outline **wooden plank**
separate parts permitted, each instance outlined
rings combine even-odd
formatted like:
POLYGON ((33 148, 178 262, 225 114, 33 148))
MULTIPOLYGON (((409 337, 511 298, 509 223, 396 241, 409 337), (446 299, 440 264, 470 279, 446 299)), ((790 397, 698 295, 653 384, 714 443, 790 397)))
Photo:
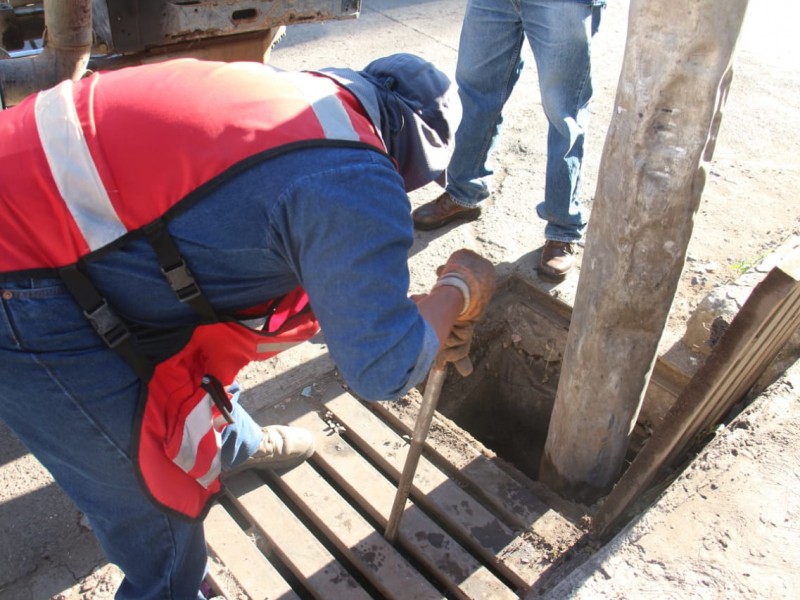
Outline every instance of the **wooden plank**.
POLYGON ((335 365, 327 352, 321 332, 311 340, 297 345, 282 352, 268 361, 255 361, 244 367, 237 377, 244 388, 256 387, 258 391, 251 389, 239 399, 243 407, 252 415, 266 407, 271 407, 276 405, 310 385, 316 380, 324 377, 335 369, 335 365))
MULTIPOLYGON (((478 443, 437 412, 426 442, 426 451, 436 458, 436 463, 454 477, 482 502, 498 513, 508 522, 518 527, 529 530, 541 537, 543 542, 552 545, 574 543, 581 536, 581 531, 557 511, 550 508, 531 488, 523 484, 499 467, 476 447, 478 443)), ((410 436, 419 410, 420 393, 413 391, 402 400, 395 402, 376 402, 369 405, 370 409, 395 428, 410 436)), ((582 513, 579 508, 570 506, 569 510, 578 518, 582 513)))
POLYGON ((212 598, 216 595, 225 598, 250 600, 250 597, 245 593, 232 573, 213 553, 209 553, 208 557, 207 566, 206 581, 211 584, 211 590, 212 598))
POLYGON ((800 247, 795 247, 783 264, 773 268, 753 290, 745 303, 733 319, 725 333, 669 411, 663 421, 603 503, 594 518, 594 528, 600 534, 607 535, 619 524, 628 509, 656 478, 660 471, 672 465, 702 433, 720 421, 756 382, 768 365, 800 326, 800 247))
POLYGON ((320 600, 340 599, 369 600, 370 596, 320 542, 283 503, 269 487, 252 472, 245 472, 227 480, 226 485, 237 506, 271 544, 276 554, 298 579, 306 584, 309 592, 320 600))
POLYGON ((327 482, 307 463, 279 475, 274 474, 273 479, 305 514, 335 545, 388 600, 427 600, 442 599, 443 595, 410 565, 390 543, 379 533, 327 482))
MULTIPOLYGON (((422 457, 417 468, 412 489, 412 499, 460 534, 460 541, 494 567, 517 586, 528 589, 552 563, 545 549, 536 546, 528 536, 521 536, 500 520, 428 460, 422 457)), ((397 480, 402 471, 408 449, 407 442, 350 395, 341 395, 325 403, 325 407, 347 428, 347 436, 358 441, 358 445, 378 464, 397 480)))
MULTIPOLYGON (((214 505, 203 523, 207 542, 212 553, 222 562, 241 588, 250 598, 261 599, 300 600, 289 585, 222 506, 214 505)), ((226 587, 224 582, 213 581, 220 587, 226 587)))
MULTIPOLYGON (((397 538, 398 544, 419 562, 458 599, 516 599, 517 595, 412 503, 408 501, 397 538)), ((314 433, 317 441, 315 453, 311 460, 318 465, 344 489, 381 527, 386 527, 396 488, 346 442, 317 412, 310 411, 290 421, 292 425, 305 428, 314 433)))

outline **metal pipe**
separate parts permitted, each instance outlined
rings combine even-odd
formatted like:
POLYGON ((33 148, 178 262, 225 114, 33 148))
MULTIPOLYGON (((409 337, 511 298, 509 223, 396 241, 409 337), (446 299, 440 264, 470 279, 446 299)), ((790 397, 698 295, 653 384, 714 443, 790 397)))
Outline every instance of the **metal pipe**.
POLYGON ((43 37, 44 49, 39 55, 20 58, 7 58, 0 61, 0 88, 6 105, 15 105, 29 95, 52 86, 66 79, 76 80, 83 76, 89 59, 93 41, 92 22, 92 0, 44 0, 45 28, 43 37))
POLYGON ((441 392, 446 374, 446 364, 439 366, 436 362, 431 369, 425 388, 419 414, 416 421, 408 454, 404 466, 385 532, 385 538, 391 542, 395 541, 403 512, 413 483, 413 479, 441 392))

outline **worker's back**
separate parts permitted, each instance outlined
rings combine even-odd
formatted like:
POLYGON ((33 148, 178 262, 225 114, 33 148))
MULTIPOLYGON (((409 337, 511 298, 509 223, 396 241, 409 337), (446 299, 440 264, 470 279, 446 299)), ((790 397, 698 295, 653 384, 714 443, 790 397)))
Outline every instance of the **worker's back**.
POLYGON ((167 213, 185 210, 208 190, 249 165, 300 145, 319 143, 367 143, 382 148, 373 127, 350 94, 325 76, 301 73, 287 73, 253 63, 220 63, 180 60, 99 74, 78 82, 65 81, 0 114, 0 207, 5 231, 14 232, 0 240, 0 273, 61 267, 102 248, 167 213))

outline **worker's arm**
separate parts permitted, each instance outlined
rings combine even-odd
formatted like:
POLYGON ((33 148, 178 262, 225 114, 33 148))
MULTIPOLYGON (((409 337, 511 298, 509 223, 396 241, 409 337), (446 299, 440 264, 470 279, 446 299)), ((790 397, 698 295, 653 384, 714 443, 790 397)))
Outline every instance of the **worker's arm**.
POLYGON ((463 311, 464 297, 457 287, 447 286, 442 286, 432 290, 429 294, 415 297, 420 314, 431 326, 435 331, 441 349, 444 345, 459 315, 463 311))
POLYGON ((494 292, 496 281, 495 268, 489 261, 469 250, 462 249, 451 254, 446 263, 437 270, 439 277, 430 296, 415 298, 422 314, 436 329, 440 341, 439 362, 453 362, 460 373, 464 376, 471 374, 472 366, 469 355, 475 325, 482 317, 494 292), (451 322, 453 294, 449 290, 457 291, 462 303, 453 321, 451 322), (448 298, 439 300, 441 292, 448 290, 448 298), (438 291, 438 296, 430 299, 438 291))
POLYGON ((397 399, 424 379, 450 329, 464 308, 464 297, 457 287, 438 286, 419 307, 408 297, 409 285, 408 255, 414 240, 409 202, 402 187, 402 182, 389 161, 368 151, 357 152, 331 151, 331 159, 325 163, 330 169, 319 168, 299 179, 278 213, 270 214, 271 226, 307 293, 322 329, 331 355, 344 379, 357 394, 369 400, 397 399))

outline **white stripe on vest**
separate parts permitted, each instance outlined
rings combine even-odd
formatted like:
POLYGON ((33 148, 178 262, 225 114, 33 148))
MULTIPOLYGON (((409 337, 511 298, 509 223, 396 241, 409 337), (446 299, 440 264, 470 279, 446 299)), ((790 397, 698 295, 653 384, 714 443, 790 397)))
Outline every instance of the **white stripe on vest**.
POLYGON ((221 448, 222 444, 220 432, 214 429, 217 451, 210 467, 206 474, 195 479, 203 488, 207 488, 214 483, 221 473, 221 448))
POLYGON ((339 98, 331 93, 328 81, 324 79, 309 78, 306 74, 285 72, 280 74, 293 83, 306 99, 320 122, 326 138, 340 140, 359 141, 360 137, 354 128, 347 112, 339 98))
POLYGON ((35 105, 35 117, 42 146, 59 192, 91 250, 95 250, 126 234, 126 230, 111 203, 89 151, 75 106, 72 92, 73 82, 68 80, 50 89, 39 93, 35 105))
POLYGON ((195 466, 199 446, 204 437, 211 431, 214 432, 217 451, 210 467, 206 473, 196 478, 201 485, 206 488, 214 481, 221 471, 221 462, 220 458, 221 440, 220 434, 212 425, 212 410, 213 402, 207 393, 186 417, 183 429, 180 448, 177 455, 172 458, 173 462, 185 472, 189 473, 195 466))
MULTIPOLYGON (((35 118, 43 149, 58 190, 92 252, 128 233, 113 206, 90 154, 73 99, 73 81, 67 80, 38 94, 35 105, 35 118)), ((317 117, 327 139, 356 141, 360 139, 341 100, 331 93, 325 79, 315 80, 299 73, 283 73, 284 78, 293 83, 306 99, 317 117)))

